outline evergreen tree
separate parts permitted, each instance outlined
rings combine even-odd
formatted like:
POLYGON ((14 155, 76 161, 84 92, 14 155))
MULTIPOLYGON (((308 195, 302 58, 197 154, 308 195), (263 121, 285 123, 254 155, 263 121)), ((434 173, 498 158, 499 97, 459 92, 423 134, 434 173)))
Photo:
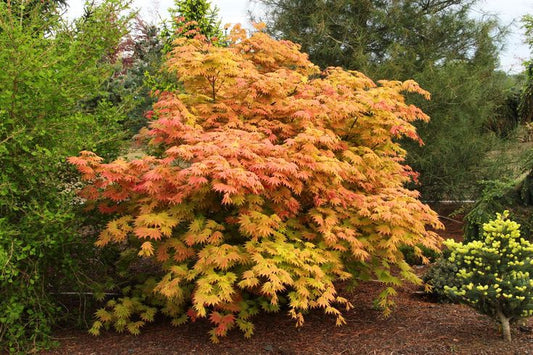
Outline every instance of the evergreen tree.
POLYGON ((217 41, 223 38, 223 32, 221 28, 221 24, 218 13, 219 11, 218 7, 212 5, 210 1, 206 0, 174 0, 174 7, 169 9, 172 19, 170 26, 165 25, 161 34, 165 40, 165 46, 164 50, 166 54, 171 51, 173 46, 172 43, 176 38, 181 36, 192 37, 198 32, 210 39, 217 41))
MULTIPOLYGON (((522 91, 520 101, 519 110, 520 116, 522 121, 527 122, 533 121, 533 60, 525 61, 526 71, 525 70, 526 78, 526 82, 522 91)), ((525 15, 522 20, 524 26, 526 38, 526 42, 529 46, 533 53, 533 15, 525 15)))

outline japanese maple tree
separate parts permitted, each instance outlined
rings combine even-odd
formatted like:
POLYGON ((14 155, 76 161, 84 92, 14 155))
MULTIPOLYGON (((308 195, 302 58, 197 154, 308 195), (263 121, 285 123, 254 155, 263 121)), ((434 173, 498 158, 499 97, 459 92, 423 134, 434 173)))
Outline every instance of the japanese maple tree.
MULTIPOLYGON (((339 307, 351 308, 350 302, 336 293, 335 280, 378 279, 385 286, 378 303, 388 312, 395 287, 404 282, 420 282, 405 261, 399 248, 404 245, 413 246, 417 254, 422 255, 419 245, 437 250, 441 239, 427 226, 440 227, 436 213, 418 200, 418 193, 402 187, 417 175, 403 163, 405 152, 397 141, 404 136, 419 140, 411 121, 429 118, 416 107, 406 104, 402 92, 418 93, 429 98, 429 94, 412 81, 401 82, 381 81, 378 85, 360 73, 333 67, 321 72, 293 42, 274 40, 260 30, 249 37, 238 25, 229 33, 229 47, 218 46, 201 37, 177 39, 167 63, 183 84, 183 92, 161 92, 152 114, 150 126, 141 133, 153 155, 130 161, 121 159, 108 163, 89 151, 69 160, 78 167, 88 185, 80 192, 89 206, 117 216, 101 233, 98 244, 125 243, 137 247, 139 256, 157 260, 165 274, 142 287, 145 297, 157 297, 163 305, 162 311, 179 323, 191 318, 206 317, 215 325, 212 334, 214 341, 236 325, 248 336, 253 332, 252 316, 261 310, 276 311, 284 303, 299 326, 303 321, 303 313, 318 307, 337 318, 337 324, 345 323, 339 307)), ((116 329, 136 332, 144 322, 153 318, 153 309, 139 306, 134 299, 123 299, 110 301, 107 308, 99 311, 93 332, 98 333, 100 326, 115 322, 116 329), (134 312, 139 313, 141 319, 134 322, 134 312)))

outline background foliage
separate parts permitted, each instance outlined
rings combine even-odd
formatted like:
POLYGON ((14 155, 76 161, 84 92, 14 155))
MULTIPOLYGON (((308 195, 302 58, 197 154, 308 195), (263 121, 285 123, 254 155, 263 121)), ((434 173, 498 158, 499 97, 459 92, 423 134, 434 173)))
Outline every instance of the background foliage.
MULTIPOLYGON (((529 135, 530 123, 533 110, 531 103, 531 92, 532 88, 531 65, 530 61, 524 62, 525 68, 525 81, 521 87, 517 85, 521 91, 517 107, 517 122, 522 123, 522 134, 517 137, 523 142, 518 145, 518 149, 512 149, 506 156, 505 151, 499 151, 496 158, 498 170, 503 172, 498 179, 484 182, 484 189, 471 210, 466 216, 465 238, 469 241, 483 239, 483 225, 491 220, 493 215, 504 210, 509 210, 513 219, 520 223, 522 236, 531 241, 533 230, 532 208, 533 204, 533 151, 529 135), (508 162, 512 162, 510 168, 510 174, 505 174, 508 162)), ((533 49, 533 18, 529 16, 524 16, 523 21, 526 32, 526 41, 533 49)))

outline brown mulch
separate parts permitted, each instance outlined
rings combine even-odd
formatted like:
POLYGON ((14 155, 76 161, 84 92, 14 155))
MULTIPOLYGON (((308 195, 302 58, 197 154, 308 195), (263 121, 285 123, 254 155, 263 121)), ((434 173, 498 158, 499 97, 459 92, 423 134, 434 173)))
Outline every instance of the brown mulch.
MULTIPOLYGON (((58 330, 55 338, 61 342, 60 348, 42 354, 260 354, 478 354, 533 354, 533 334, 530 330, 533 326, 533 319, 521 327, 513 327, 513 343, 502 342, 497 323, 463 305, 440 304, 421 294, 414 285, 400 289, 396 301, 397 307, 390 317, 384 318, 379 310, 374 309, 372 302, 379 292, 379 283, 368 282, 358 286, 355 291, 347 291, 340 287, 341 293, 353 303, 354 309, 344 313, 347 324, 336 328, 333 318, 318 311, 309 313, 302 327, 296 328, 294 322, 283 312, 275 314, 262 314, 256 317, 254 337, 246 340, 239 331, 233 331, 217 344, 211 343, 207 333, 211 326, 205 319, 176 328, 164 321, 147 325, 139 336, 107 332, 98 337, 93 337, 83 330, 58 330)), ((448 228, 443 237, 460 238, 462 225, 451 220, 443 219, 448 228)), ((420 274, 424 268, 415 268, 420 274)))

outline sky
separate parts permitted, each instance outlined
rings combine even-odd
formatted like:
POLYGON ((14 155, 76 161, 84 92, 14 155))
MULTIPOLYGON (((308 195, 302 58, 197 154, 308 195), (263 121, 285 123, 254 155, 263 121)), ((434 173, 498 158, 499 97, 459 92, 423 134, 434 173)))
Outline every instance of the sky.
POLYGON ((520 19, 525 14, 533 14, 533 1, 529 0, 481 0, 477 6, 473 15, 478 16, 483 16, 483 14, 489 14, 497 16, 501 24, 509 27, 510 32, 507 38, 506 44, 500 58, 500 65, 503 70, 513 73, 519 72, 523 69, 522 62, 531 57, 530 49, 524 43, 524 31, 521 26, 520 19))
MULTIPOLYGON (((501 24, 509 27, 510 32, 500 58, 500 68, 510 73, 516 73, 521 71, 523 67, 522 62, 530 57, 530 52, 528 48, 524 43, 523 30, 520 23, 520 18, 526 14, 533 14, 533 0, 479 0, 472 14, 474 16, 497 16, 501 24)), ((248 25, 248 11, 254 12, 258 11, 258 5, 249 0, 211 0, 211 3, 219 8, 219 14, 223 24, 230 23, 240 23, 244 25, 248 25)), ((166 10, 173 6, 174 0, 134 0, 134 6, 140 9, 142 17, 152 22, 156 23, 163 19, 168 17, 166 10)), ((69 15, 72 17, 78 16, 82 11, 83 0, 69 0, 69 15)))

